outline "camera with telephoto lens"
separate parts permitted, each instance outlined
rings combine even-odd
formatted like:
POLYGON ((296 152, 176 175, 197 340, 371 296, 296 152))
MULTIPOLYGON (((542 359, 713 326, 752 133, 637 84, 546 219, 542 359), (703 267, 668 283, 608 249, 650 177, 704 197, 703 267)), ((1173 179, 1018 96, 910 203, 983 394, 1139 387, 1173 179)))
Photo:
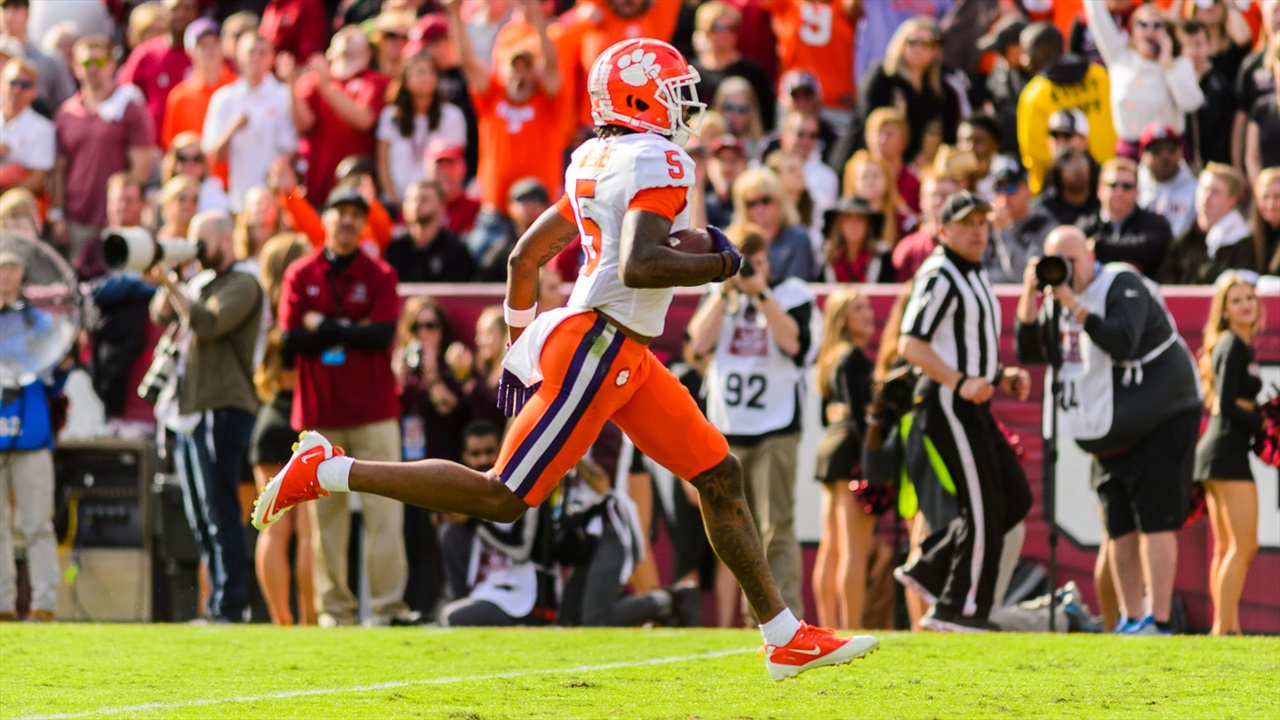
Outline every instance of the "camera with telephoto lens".
POLYGON ((107 266, 113 270, 126 270, 145 271, 158 263, 176 266, 203 257, 203 243, 181 239, 170 238, 156 239, 145 229, 137 227, 115 229, 107 235, 103 245, 103 255, 107 266))
POLYGON ((756 272, 753 264, 750 259, 744 257, 741 267, 738 274, 741 277, 746 278, 750 278, 754 276, 756 272))
POLYGON ((1035 268, 1035 273, 1039 287, 1056 286, 1070 283, 1072 278, 1072 268, 1068 260, 1058 256, 1047 256, 1040 259, 1035 268))

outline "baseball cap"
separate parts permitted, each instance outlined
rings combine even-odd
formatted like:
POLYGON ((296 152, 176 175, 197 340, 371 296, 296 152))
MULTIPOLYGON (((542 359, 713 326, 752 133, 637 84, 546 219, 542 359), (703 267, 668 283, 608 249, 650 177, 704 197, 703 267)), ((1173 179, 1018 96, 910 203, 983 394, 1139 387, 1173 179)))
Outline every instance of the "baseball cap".
POLYGON ((445 17, 438 13, 426 14, 419 19, 416 25, 410 30, 409 35, 410 40, 417 41, 425 45, 446 37, 448 32, 448 26, 445 17))
POLYGON ((783 74, 779 82, 781 94, 786 95, 793 95, 798 91, 808 91, 821 98, 820 82, 814 74, 806 70, 800 69, 794 69, 783 74))
POLYGON ((978 50, 1002 52, 1010 45, 1019 43, 1021 34, 1028 24, 1019 14, 1011 13, 1003 16, 990 28, 988 32, 980 37, 977 42, 978 50))
POLYGON ((220 33, 220 25, 215 21, 206 17, 201 17, 191 22, 184 31, 184 48, 189 53, 193 52, 197 46, 199 40, 202 36, 210 34, 218 37, 220 33))
POLYGON ((367 214, 369 210, 369 204, 354 186, 344 185, 333 189, 328 196, 325 206, 325 211, 346 204, 351 204, 359 206, 363 212, 367 214))
POLYGON ((746 150, 741 140, 734 135, 729 133, 725 133, 720 135, 712 142, 711 147, 712 155, 718 155, 721 150, 728 149, 733 150, 744 156, 746 155, 746 150))
POLYGON ((997 183, 1020 182, 1025 181, 1028 177, 1027 171, 1020 161, 1010 156, 1001 155, 996 157, 992 162, 991 174, 997 183))
POLYGON ((1083 113, 1078 109, 1073 108, 1058 111, 1049 117, 1049 130, 1050 134, 1067 132, 1087 137, 1089 133, 1089 124, 1083 113))
POLYGON ((546 204, 550 202, 549 194, 542 182, 535 178, 529 177, 518 181, 511 186, 508 195, 509 200, 515 202, 532 201, 546 204))
POLYGON ((429 143, 424 154, 426 160, 430 162, 447 158, 457 160, 465 160, 465 151, 462 146, 450 143, 442 138, 436 138, 429 143))
POLYGON ((985 200, 969 191, 960 191, 950 195, 944 203, 939 215, 940 220, 942 224, 963 220, 969 213, 975 210, 987 211, 991 209, 991 205, 985 200))
POLYGON ((1181 143, 1181 137, 1173 128, 1166 124, 1157 122, 1148 124, 1143 130, 1140 137, 1140 150, 1145 151, 1150 144, 1166 140, 1181 143))

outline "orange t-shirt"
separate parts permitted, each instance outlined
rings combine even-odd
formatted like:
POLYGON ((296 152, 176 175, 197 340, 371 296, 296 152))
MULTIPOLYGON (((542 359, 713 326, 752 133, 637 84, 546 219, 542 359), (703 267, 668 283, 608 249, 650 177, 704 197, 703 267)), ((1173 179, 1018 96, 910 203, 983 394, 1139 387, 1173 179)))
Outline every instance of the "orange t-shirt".
MULTIPOLYGON (((211 97, 216 90, 235 81, 238 76, 224 65, 221 75, 213 85, 206 84, 202 78, 195 74, 174 86, 167 99, 165 117, 161 133, 161 144, 166 149, 171 146, 174 138, 183 132, 194 132, 198 135, 202 133, 205 118, 211 97)), ((211 173, 220 178, 225 189, 228 179, 227 165, 225 161, 211 164, 211 173)))
POLYGON ((774 32, 777 38, 780 76, 788 71, 800 69, 813 73, 820 83, 824 106, 830 107, 853 108, 856 101, 856 82, 854 76, 854 49, 855 27, 844 10, 842 4, 833 0, 773 0, 765 6, 772 15, 774 32))
POLYGON ((556 97, 548 96, 539 88, 527 103, 515 104, 507 100, 504 86, 494 73, 485 93, 472 92, 472 98, 477 117, 479 153, 477 173, 482 204, 502 210, 506 207, 508 190, 516 181, 529 176, 538 178, 546 187, 550 196, 555 197, 562 191, 565 143, 561 129, 561 116, 556 97))

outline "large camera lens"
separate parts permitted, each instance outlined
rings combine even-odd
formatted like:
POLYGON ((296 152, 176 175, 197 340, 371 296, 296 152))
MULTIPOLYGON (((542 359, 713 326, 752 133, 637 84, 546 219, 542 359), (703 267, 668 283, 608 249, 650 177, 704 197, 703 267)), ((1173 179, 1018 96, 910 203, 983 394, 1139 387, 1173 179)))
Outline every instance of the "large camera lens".
POLYGON ((1039 260, 1036 266, 1036 275, 1038 283, 1041 287, 1061 285, 1070 281, 1071 277, 1071 267, 1064 258, 1057 256, 1048 256, 1039 260))

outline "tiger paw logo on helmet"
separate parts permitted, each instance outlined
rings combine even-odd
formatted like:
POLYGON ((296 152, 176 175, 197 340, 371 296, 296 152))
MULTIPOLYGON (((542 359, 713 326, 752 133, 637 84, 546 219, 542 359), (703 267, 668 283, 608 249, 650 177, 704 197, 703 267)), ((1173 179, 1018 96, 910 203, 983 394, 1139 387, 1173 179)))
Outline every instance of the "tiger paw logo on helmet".
POLYGON ((618 59, 619 77, 630 86, 640 87, 648 83, 650 79, 657 78, 662 68, 656 63, 657 55, 653 52, 646 52, 642 49, 638 48, 629 53, 622 56, 618 59))

